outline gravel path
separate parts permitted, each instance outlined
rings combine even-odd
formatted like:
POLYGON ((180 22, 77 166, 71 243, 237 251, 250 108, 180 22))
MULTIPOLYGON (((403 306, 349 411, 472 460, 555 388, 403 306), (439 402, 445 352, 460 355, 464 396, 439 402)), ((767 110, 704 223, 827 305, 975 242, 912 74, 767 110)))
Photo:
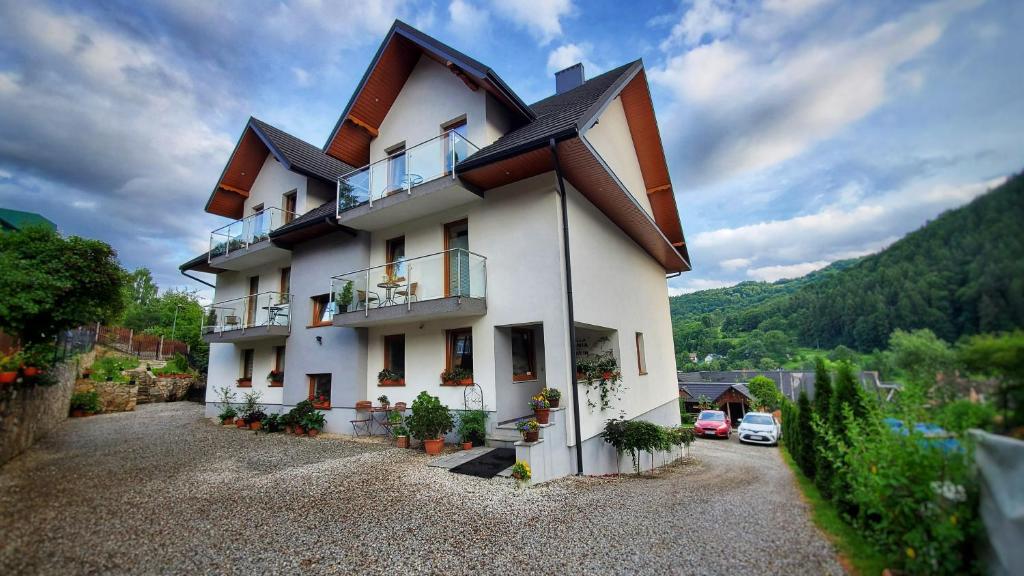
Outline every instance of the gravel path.
POLYGON ((831 547, 810 523, 790 473, 774 448, 742 446, 733 441, 698 440, 691 450, 695 462, 674 466, 653 478, 571 478, 521 490, 509 479, 482 480, 427 467, 423 453, 335 439, 306 439, 244 432, 216 425, 201 418, 201 407, 190 403, 142 405, 136 412, 73 420, 0 470, 0 574, 67 574, 434 573, 441 574, 554 572, 577 574, 841 574, 831 547))

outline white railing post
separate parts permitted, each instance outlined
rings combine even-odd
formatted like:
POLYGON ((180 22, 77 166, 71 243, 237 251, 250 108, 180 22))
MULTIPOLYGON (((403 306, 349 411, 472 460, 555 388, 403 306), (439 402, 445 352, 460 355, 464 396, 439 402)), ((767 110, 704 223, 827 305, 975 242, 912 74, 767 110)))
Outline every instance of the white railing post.
POLYGON ((407 310, 411 311, 411 300, 412 294, 410 291, 410 280, 412 273, 412 265, 407 263, 406 282, 406 294, 407 310))
MULTIPOLYGON (((411 157, 408 150, 404 153, 405 159, 404 166, 405 164, 405 186, 407 190, 407 194, 411 196, 411 190, 412 186, 410 173, 410 161, 411 157)), ((416 149, 414 145, 413 150, 416 149)))
POLYGON ((368 317, 368 299, 370 290, 369 289, 370 286, 369 281, 369 269, 367 269, 365 273, 364 298, 364 317, 368 317))
POLYGON ((458 296, 461 302, 462 293, 461 280, 461 249, 456 249, 457 262, 458 288, 458 296))
POLYGON ((456 132, 451 131, 448 138, 449 142, 451 163, 451 177, 454 181, 455 177, 455 140, 458 136, 456 132))
POLYGON ((366 169, 368 172, 367 183, 368 181, 368 188, 367 192, 369 205, 371 209, 373 205, 373 173, 374 173, 372 164, 369 164, 366 169))

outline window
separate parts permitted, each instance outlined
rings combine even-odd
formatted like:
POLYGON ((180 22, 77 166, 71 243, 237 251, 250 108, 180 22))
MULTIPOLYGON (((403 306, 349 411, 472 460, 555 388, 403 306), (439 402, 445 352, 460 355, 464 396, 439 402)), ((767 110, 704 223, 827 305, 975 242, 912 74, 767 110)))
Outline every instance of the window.
POLYGON ((462 118, 452 121, 441 127, 442 131, 446 134, 445 157, 445 174, 450 174, 455 164, 464 159, 468 151, 463 139, 466 135, 467 129, 466 118, 462 118), (458 136, 451 135, 456 133, 458 136))
POLYGON ((284 212, 283 217, 283 223, 285 224, 289 223, 294 219, 297 206, 297 190, 293 190, 283 195, 283 208, 284 212))
POLYGON ((251 387, 251 382, 253 373, 254 361, 254 349, 242 349, 241 366, 241 376, 238 381, 238 385, 241 387, 251 387))
POLYGON ((386 240, 387 275, 391 277, 396 278, 404 277, 406 272, 405 257, 405 245, 404 236, 386 240))
POLYGON ((461 368, 467 371, 471 372, 473 368, 472 351, 472 330, 469 328, 450 330, 447 333, 447 357, 446 365, 448 370, 452 370, 456 368, 461 368))
POLYGON ((311 298, 313 307, 312 323, 310 327, 326 326, 331 325, 331 319, 329 295, 323 294, 311 298))
POLYGON ((281 303, 287 303, 290 293, 290 267, 281 268, 280 275, 279 291, 281 295, 281 303))
POLYGON ((308 374, 309 382, 309 395, 315 407, 320 408, 329 408, 331 400, 331 374, 308 374))
POLYGON ((249 294, 247 300, 247 305, 246 326, 250 327, 256 324, 257 303, 259 291, 259 276, 254 276, 249 278, 249 294))
POLYGON ((285 346, 274 346, 274 355, 275 359, 274 364, 274 371, 282 375, 279 380, 271 378, 270 387, 279 387, 283 386, 283 374, 285 367, 285 346))
POLYGON ((388 335, 384 337, 384 367, 390 370, 404 373, 405 347, 405 334, 397 334, 395 335, 388 335))
POLYGON ((528 381, 537 379, 535 363, 534 334, 533 329, 513 328, 511 333, 512 364, 514 381, 528 381))
POLYGON ((388 155, 388 184, 386 192, 394 191, 404 187, 406 178, 406 162, 405 145, 402 143, 391 148, 386 151, 388 155))
POLYGON ((638 361, 639 374, 643 375, 647 374, 645 353, 643 333, 637 332, 636 335, 636 345, 638 361))

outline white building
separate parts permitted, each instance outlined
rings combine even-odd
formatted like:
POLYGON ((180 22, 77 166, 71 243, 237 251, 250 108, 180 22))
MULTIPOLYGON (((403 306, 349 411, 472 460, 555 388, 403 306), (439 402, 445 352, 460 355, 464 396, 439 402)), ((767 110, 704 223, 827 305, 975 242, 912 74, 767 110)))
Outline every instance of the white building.
POLYGON ((488 67, 398 21, 390 31, 322 150, 252 118, 208 201, 206 211, 237 220, 211 235, 211 251, 183 265, 181 270, 216 273, 215 303, 205 337, 211 343, 207 414, 218 412, 216 390, 222 386, 259 389, 270 410, 286 410, 313 393, 329 397, 328 431, 350 433, 355 403, 386 394, 392 402, 410 403, 424 389, 455 410, 480 397, 489 415, 489 444, 500 445, 515 441, 514 421, 531 413, 526 400, 546 386, 562 391, 562 403, 538 445, 517 445, 518 456, 532 462, 535 477, 549 478, 577 471, 578 457, 588 475, 617 470, 616 453, 598 436, 609 417, 641 418, 667 425, 679 423, 678 394, 666 278, 690 267, 643 65, 639 60, 585 81, 581 64, 556 74, 557 93, 529 107, 488 67), (576 383, 573 354, 612 353, 622 373, 622 391, 605 410, 587 401, 587 383, 576 383), (458 366, 472 373, 470 386, 443 384, 439 374, 458 366), (405 373, 401 385, 381 385, 377 374, 386 367, 405 373), (284 371, 283 385, 272 384, 266 376, 274 368, 284 371))

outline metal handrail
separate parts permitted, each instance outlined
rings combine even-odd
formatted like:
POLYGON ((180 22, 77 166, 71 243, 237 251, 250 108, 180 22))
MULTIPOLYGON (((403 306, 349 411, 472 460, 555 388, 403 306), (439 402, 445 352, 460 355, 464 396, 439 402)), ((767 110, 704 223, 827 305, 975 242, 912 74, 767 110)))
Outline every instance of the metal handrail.
POLYGON ((286 301, 290 301, 291 297, 291 293, 285 293, 278 291, 265 291, 254 294, 251 294, 231 299, 215 302, 203 307, 206 308, 213 308, 226 303, 249 299, 252 298, 257 298, 260 296, 271 294, 283 295, 287 297, 286 301))
POLYGON ((211 231, 211 234, 218 234, 223 230, 232 226, 240 222, 244 222, 249 221, 268 212, 278 211, 284 214, 289 214, 294 217, 298 213, 287 211, 281 208, 273 207, 267 207, 260 211, 243 218, 235 220, 221 227, 211 231))
MULTIPOLYGON (((209 243, 208 261, 212 261, 214 254, 214 247, 218 244, 224 244, 224 251, 216 256, 225 256, 236 250, 247 249, 256 242, 253 241, 256 234, 267 234, 285 224, 285 216, 289 215, 294 219, 298 214, 275 207, 267 207, 260 211, 211 231, 209 243), (270 218, 269 227, 265 230, 253 231, 253 222, 260 217, 270 218), (241 234, 233 236, 229 229, 241 224, 241 234), (282 216, 280 222, 274 225, 274 215, 279 212, 282 216), (237 239, 242 245, 232 250, 231 243, 237 239), (215 243, 215 238, 223 239, 215 243)), ((261 238, 260 242, 265 239, 261 238)))
POLYGON ((338 280, 344 277, 375 269, 402 263, 408 263, 413 261, 440 255, 450 252, 464 252, 469 255, 475 256, 485 261, 487 260, 487 257, 463 248, 453 248, 449 249, 399 261, 394 261, 361 269, 359 269, 337 275, 331 277, 331 280, 338 280))
MULTIPOLYGON (((201 308, 204 310, 201 320, 200 329, 200 334, 205 334, 206 325, 206 318, 209 310, 225 310, 236 311, 234 307, 224 305, 235 302, 246 301, 252 299, 256 299, 258 305, 260 296, 275 295, 279 295, 279 304, 286 304, 290 305, 292 298, 292 294, 275 291, 265 291, 257 293, 212 303, 201 308)), ((263 323, 258 323, 248 324, 244 321, 237 329, 244 333, 247 328, 255 328, 274 325, 268 321, 263 323)), ((289 332, 291 325, 291 316, 290 313, 286 316, 289 332)), ((221 325, 219 324, 209 326, 215 327, 221 325)))
MULTIPOLYGON (((400 156, 406 156, 404 182, 401 188, 397 188, 393 190, 404 189, 411 195, 412 188, 419 185, 447 175, 454 179, 456 175, 456 139, 460 139, 476 151, 480 149, 467 138, 453 129, 449 129, 436 136, 404 149, 387 155, 383 158, 347 172, 338 177, 336 195, 336 215, 340 214, 341 193, 343 184, 347 184, 348 179, 352 176, 361 172, 370 171, 370 177, 372 183, 372 168, 377 165, 390 162, 400 156), (411 155, 416 149, 442 139, 448 139, 450 143, 446 153, 450 155, 451 167, 450 174, 440 174, 432 177, 428 180, 424 179, 414 184, 412 180, 411 165, 410 161, 411 155)), ((366 189, 368 204, 372 207, 374 201, 372 185, 366 189)))

